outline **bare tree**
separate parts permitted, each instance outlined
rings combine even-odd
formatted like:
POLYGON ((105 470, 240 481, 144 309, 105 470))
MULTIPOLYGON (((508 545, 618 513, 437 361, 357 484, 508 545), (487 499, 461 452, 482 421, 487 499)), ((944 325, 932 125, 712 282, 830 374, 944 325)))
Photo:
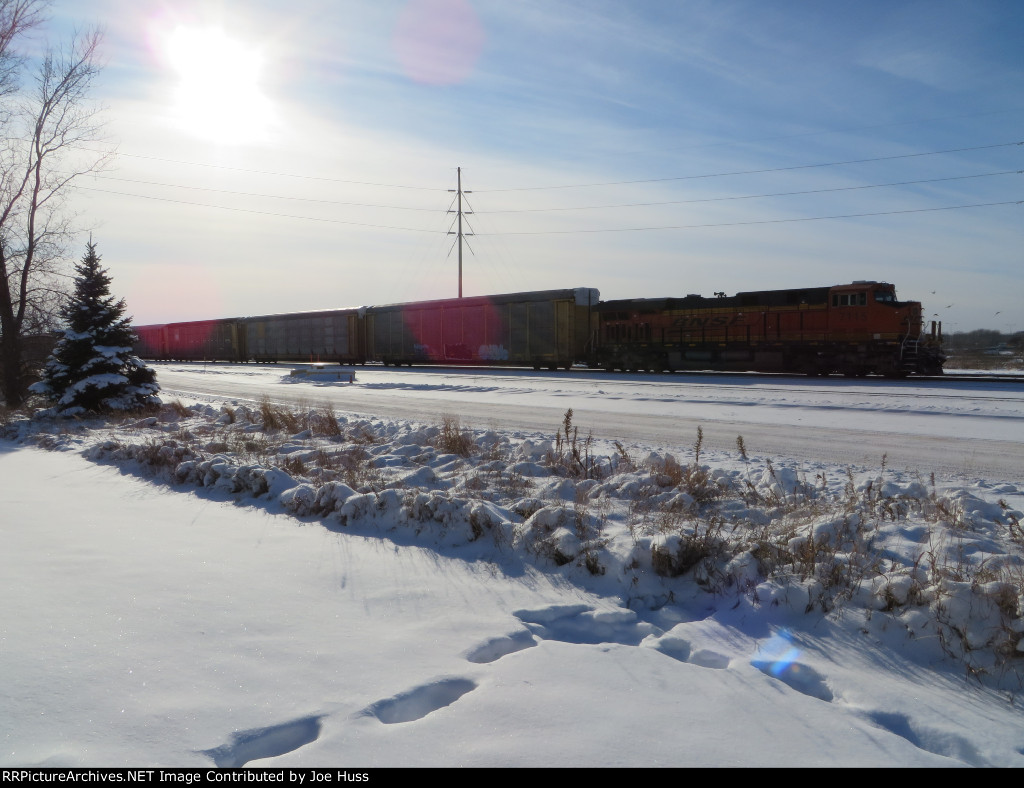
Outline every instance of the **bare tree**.
POLYGON ((67 200, 74 179, 99 167, 103 159, 86 148, 100 138, 99 110, 90 100, 90 90, 100 68, 98 53, 101 36, 97 30, 75 35, 60 48, 48 50, 40 61, 31 90, 22 90, 20 83, 26 62, 14 49, 19 40, 42 22, 45 0, 0 0, 0 126, 4 130, 0 148, 0 389, 9 407, 23 403, 28 383, 23 355, 24 337, 31 332, 47 328, 60 294, 55 277, 72 229, 67 200))

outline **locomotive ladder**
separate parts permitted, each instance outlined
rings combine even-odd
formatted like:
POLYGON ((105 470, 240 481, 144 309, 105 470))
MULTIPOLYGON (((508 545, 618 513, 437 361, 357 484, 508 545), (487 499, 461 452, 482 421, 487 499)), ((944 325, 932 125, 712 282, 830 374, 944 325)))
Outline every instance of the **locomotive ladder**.
POLYGON ((918 368, 919 348, 919 343, 917 339, 906 338, 902 341, 900 354, 901 366, 904 370, 914 371, 918 368))

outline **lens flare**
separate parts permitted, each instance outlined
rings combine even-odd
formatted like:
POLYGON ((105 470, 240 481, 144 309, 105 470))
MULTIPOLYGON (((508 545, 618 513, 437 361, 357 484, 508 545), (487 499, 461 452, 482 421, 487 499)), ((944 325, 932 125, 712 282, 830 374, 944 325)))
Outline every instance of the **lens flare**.
POLYGON ((760 647, 751 663, 768 671, 773 677, 778 677, 790 669, 801 655, 801 651, 792 644, 791 636, 787 631, 783 630, 771 638, 760 647))
POLYGON ((409 0, 397 23, 393 43, 396 55, 403 70, 408 77, 418 83, 439 86, 464 82, 472 72, 481 53, 485 38, 484 30, 477 14, 466 0, 409 0))

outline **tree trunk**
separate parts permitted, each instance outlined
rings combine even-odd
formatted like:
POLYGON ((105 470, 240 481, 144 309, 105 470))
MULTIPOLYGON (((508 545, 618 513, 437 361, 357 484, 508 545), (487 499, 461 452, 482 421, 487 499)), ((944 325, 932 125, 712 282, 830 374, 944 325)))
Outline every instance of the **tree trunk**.
POLYGON ((0 344, 0 386, 6 405, 11 408, 18 407, 24 402, 25 395, 20 336, 16 332, 9 332, 4 329, 0 344))

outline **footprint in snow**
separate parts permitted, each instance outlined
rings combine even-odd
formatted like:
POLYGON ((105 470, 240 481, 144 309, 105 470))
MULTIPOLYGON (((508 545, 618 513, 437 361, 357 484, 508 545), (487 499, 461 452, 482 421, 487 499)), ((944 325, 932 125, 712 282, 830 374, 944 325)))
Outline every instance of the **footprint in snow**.
POLYGON ((526 630, 521 630, 507 635, 490 639, 469 650, 465 655, 468 661, 479 664, 490 663, 510 654, 532 647, 537 644, 532 634, 526 630))
POLYGON ((824 676, 812 667, 800 661, 802 652, 787 631, 781 631, 761 645, 749 663, 767 675, 779 680, 793 689, 804 694, 830 703, 834 696, 824 676))
POLYGON ((691 642, 686 638, 672 635, 668 635, 657 639, 652 647, 656 650, 679 661, 710 669, 725 669, 729 667, 730 660, 729 656, 713 649, 705 648, 693 649, 691 642))
POLYGON ((463 678, 448 678, 420 686, 395 696, 375 702, 363 710, 362 714, 375 717, 384 724, 392 724, 415 721, 452 704, 464 695, 477 687, 476 682, 463 678))
POLYGON ((232 742, 213 749, 200 751, 212 759, 216 766, 223 768, 236 768, 241 767, 252 761, 279 756, 293 751, 314 741, 319 737, 321 725, 319 716, 310 716, 273 726, 240 731, 232 734, 232 742))
POLYGON ((824 676, 808 665, 798 662, 759 661, 755 660, 750 663, 766 674, 781 681, 793 689, 805 695, 828 702, 832 701, 834 696, 824 676))
POLYGON ((973 745, 963 737, 957 734, 914 724, 906 715, 896 712, 877 711, 865 714, 866 718, 879 727, 905 739, 918 748, 934 754, 955 759, 972 766, 980 767, 989 766, 973 745))
POLYGON ((636 612, 626 609, 598 610, 582 605, 555 605, 538 609, 514 611, 514 615, 536 636, 543 639, 576 644, 618 643, 624 645, 637 645, 646 637, 655 632, 655 628, 645 622, 639 621, 636 612))

